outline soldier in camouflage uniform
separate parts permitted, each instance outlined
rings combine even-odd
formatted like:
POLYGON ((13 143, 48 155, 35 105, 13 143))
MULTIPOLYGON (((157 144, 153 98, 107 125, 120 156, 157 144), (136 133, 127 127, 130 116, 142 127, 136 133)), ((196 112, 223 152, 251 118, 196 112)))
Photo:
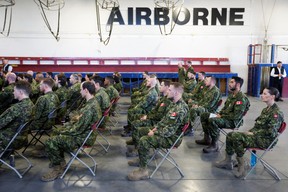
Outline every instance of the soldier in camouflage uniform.
POLYGON ((67 109, 67 91, 68 93, 67 84, 67 79, 65 75, 66 74, 60 74, 55 76, 55 81, 57 85, 56 86, 58 87, 55 93, 58 97, 60 103, 64 103, 62 102, 66 101, 66 106, 60 107, 62 108, 58 111, 57 118, 59 121, 63 121, 64 120, 67 109))
POLYGON ((77 109, 79 105, 80 105, 82 101, 80 91, 80 87, 81 83, 79 81, 80 77, 76 74, 72 74, 70 77, 70 80, 69 80, 72 86, 70 88, 69 86, 67 97, 68 102, 67 103, 67 108, 68 112, 70 112, 77 109))
POLYGON ((31 99, 34 104, 35 104, 37 100, 41 95, 42 94, 40 90, 40 82, 44 79, 44 75, 40 72, 37 72, 35 78, 35 84, 33 81, 32 86, 32 90, 31 99))
MULTIPOLYGON (((67 123, 61 128, 56 130, 55 136, 53 136, 46 141, 45 145, 47 154, 51 162, 53 169, 51 172, 47 173, 42 176, 42 181, 51 181, 57 179, 63 172, 65 166, 64 152, 67 151, 72 151, 81 145, 87 136, 91 129, 91 126, 100 119, 102 115, 100 107, 97 101, 93 95, 95 94, 95 87, 94 83, 90 82, 83 82, 81 85, 81 95, 86 101, 84 107, 80 109, 80 113, 76 122, 71 122, 67 123)), ((93 132, 90 137, 87 141, 87 145, 92 146, 96 139, 96 132, 93 132)))
MULTIPOLYGON (((25 123, 29 120, 31 119, 32 114, 33 104, 29 98, 29 95, 31 91, 31 85, 27 82, 23 81, 19 81, 15 84, 14 91, 14 98, 18 100, 19 100, 19 102, 13 105, 1 114, 0 119, 0 151, 4 149, 15 134, 20 125, 24 124, 25 123)), ((19 149, 25 145, 27 144, 27 132, 23 131, 21 135, 18 136, 12 145, 14 149, 19 149)))
POLYGON ((40 91, 44 93, 44 95, 39 97, 36 102, 33 112, 33 116, 31 124, 29 125, 29 129, 32 130, 50 129, 55 122, 55 119, 49 119, 48 117, 49 113, 58 107, 60 103, 57 95, 52 91, 52 87, 54 86, 54 80, 49 78, 46 78, 40 82, 40 91))
POLYGON ((121 74, 118 72, 114 72, 113 77, 113 78, 115 82, 114 86, 116 90, 117 90, 120 94, 123 88, 123 85, 121 79, 121 74))
POLYGON ((140 88, 133 88, 131 97, 131 99, 133 95, 134 95, 135 93, 136 95, 139 90, 141 93, 142 89, 146 89, 147 76, 148 77, 149 77, 148 72, 149 71, 144 71, 142 74, 143 79, 144 79, 141 85, 140 84, 140 88))
POLYGON ((189 102, 193 101, 194 100, 198 101, 198 100, 202 99, 206 88, 204 78, 205 80, 205 77, 206 73, 202 71, 198 73, 198 81, 194 89, 191 93, 186 94, 186 96, 188 101, 188 105, 189 107, 189 102))
POLYGON ((95 97, 99 104, 102 112, 103 114, 107 108, 108 108, 110 104, 110 100, 109 96, 103 87, 103 79, 101 77, 97 76, 93 76, 91 79, 91 80, 95 85, 96 92, 95 97))
MULTIPOLYGON (((148 179, 148 174, 147 165, 149 158, 149 152, 150 148, 159 148, 157 147, 169 148, 176 140, 181 133, 183 124, 187 123, 188 108, 187 104, 183 101, 182 97, 183 91, 183 86, 179 83, 172 83, 169 88, 169 91, 167 97, 173 101, 168 112, 164 116, 160 122, 159 122, 149 130, 147 135, 142 137, 139 142, 139 147, 138 151, 139 155, 139 160, 138 158, 130 161, 127 163, 131 166, 139 166, 140 168, 133 171, 128 175, 128 179, 131 180, 136 181, 144 179, 148 179)), ((181 141, 176 145, 179 146, 181 141)))
POLYGON ((239 77, 232 77, 229 83, 230 94, 229 94, 224 106, 221 110, 216 117, 210 118, 210 113, 203 113, 201 116, 201 121, 203 129, 204 134, 204 138, 201 140, 196 140, 196 143, 202 145, 210 145, 202 150, 205 153, 216 152, 218 149, 218 141, 220 134, 220 128, 234 128, 238 123, 243 121, 243 117, 250 107, 250 103, 246 95, 241 92, 241 87, 243 83, 243 79, 239 77))
POLYGON ((2 113, 11 106, 15 102, 14 98, 13 93, 15 82, 17 77, 15 73, 8 73, 6 76, 6 81, 8 84, 8 86, 4 87, 2 92, 0 92, 0 114, 2 113))
POLYGON ((163 80, 161 84, 160 91, 163 95, 158 101, 155 107, 146 115, 141 116, 140 120, 136 120, 132 122, 132 139, 126 142, 127 145, 135 145, 135 148, 131 151, 129 151, 129 147, 126 155, 130 157, 139 155, 138 154, 138 145, 139 139, 143 136, 148 134, 149 129, 155 125, 163 118, 163 114, 165 114, 168 112, 170 104, 172 103, 171 100, 167 98, 167 96, 169 88, 171 81, 169 80, 163 80))
POLYGON ((205 97, 202 97, 197 103, 197 101, 193 103, 192 107, 190 110, 190 118, 192 129, 196 118, 197 117, 204 113, 204 112, 215 113, 218 107, 217 105, 220 99, 221 99, 221 95, 220 91, 216 85, 216 81, 215 77, 207 76, 205 79, 205 86, 207 87, 205 90, 205 97))
POLYGON ((191 66, 190 65, 185 74, 185 69, 180 62, 178 65, 179 68, 178 69, 179 82, 184 86, 183 100, 187 102, 188 100, 188 95, 190 92, 191 94, 194 89, 197 83, 195 78, 196 73, 194 71, 193 67, 191 66))
POLYGON ((150 76, 147 81, 147 87, 149 87, 148 92, 135 107, 129 109, 128 112, 127 119, 128 125, 126 126, 124 126, 124 131, 121 135, 124 137, 131 136, 131 122, 138 119, 143 115, 148 113, 156 104, 158 99, 158 95, 155 88, 157 81, 156 82, 156 77, 152 78, 150 76))
POLYGON ((279 97, 279 92, 275 87, 264 88, 261 98, 264 103, 266 103, 267 107, 263 109, 259 117, 256 118, 255 122, 254 127, 247 132, 231 132, 227 134, 226 141, 226 156, 224 160, 219 162, 215 162, 215 166, 219 168, 223 168, 233 170, 232 156, 236 153, 237 157, 236 158, 238 162, 238 167, 237 171, 234 171, 234 175, 238 178, 245 176, 245 164, 243 156, 245 152, 245 148, 260 148, 264 149, 268 147, 273 141, 277 136, 278 130, 284 120, 284 115, 275 102, 279 97))
MULTIPOLYGON (((108 76, 106 77, 105 78, 104 85, 106 88, 105 90, 108 95, 109 95, 110 101, 110 102, 118 98, 119 96, 119 92, 115 89, 113 85, 114 85, 114 80, 112 76, 108 76)), ((115 103, 114 103, 111 108, 110 110, 110 114, 114 113, 117 104, 115 103)))

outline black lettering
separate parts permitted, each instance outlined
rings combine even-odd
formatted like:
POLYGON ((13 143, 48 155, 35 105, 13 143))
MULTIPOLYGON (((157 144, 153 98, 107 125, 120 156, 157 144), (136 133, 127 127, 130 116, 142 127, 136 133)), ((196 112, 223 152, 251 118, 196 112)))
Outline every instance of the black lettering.
POLYGON ((182 9, 178 8, 174 10, 173 11, 173 20, 176 24, 180 25, 184 25, 188 23, 190 20, 190 13, 188 9, 186 8, 182 8, 184 7, 180 8, 182 9), (180 13, 181 15, 184 14, 184 18, 181 22, 179 19, 180 13))
POLYGON ((199 20, 202 20, 203 24, 204 25, 208 25, 208 21, 207 17, 209 12, 208 11, 206 8, 194 8, 193 11, 193 25, 198 25, 199 20))
POLYGON ((133 16, 134 16, 133 12, 133 8, 129 7, 128 10, 128 25, 133 25, 133 16))
POLYGON ((243 13, 245 12, 245 8, 231 8, 230 10, 229 25, 244 25, 244 21, 236 21, 236 19, 243 19, 243 14, 236 14, 239 13, 243 13))
POLYGON ((167 8, 155 8, 154 11, 154 24, 157 25, 165 25, 169 23, 170 22, 170 18, 168 17, 169 11, 169 9, 167 8))
POLYGON ((121 25, 125 25, 123 18, 119 9, 119 7, 115 7, 117 8, 113 8, 111 11, 107 24, 110 25, 115 22, 117 22, 121 25))
POLYGON ((141 25, 141 21, 142 19, 146 21, 146 25, 151 25, 151 20, 150 18, 151 14, 151 10, 148 8, 136 8, 136 25, 141 25), (144 15, 141 14, 144 13, 144 15))
POLYGON ((227 8, 222 8, 221 10, 221 14, 217 8, 212 8, 211 24, 212 25, 217 25, 217 19, 218 21, 221 25, 226 25, 227 23, 227 8))

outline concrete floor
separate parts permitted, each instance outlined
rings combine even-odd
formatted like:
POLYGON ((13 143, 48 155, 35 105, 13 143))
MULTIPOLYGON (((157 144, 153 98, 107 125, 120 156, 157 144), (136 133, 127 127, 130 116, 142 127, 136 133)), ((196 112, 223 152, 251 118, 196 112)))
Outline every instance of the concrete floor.
MULTIPOLYGON (((207 154, 202 154, 202 147, 195 144, 194 140, 200 137, 200 130, 195 133, 196 136, 186 136, 183 142, 179 148, 172 152, 173 155, 185 174, 185 177, 181 178, 177 170, 168 163, 164 163, 162 168, 156 173, 152 179, 136 182, 126 181, 127 174, 135 168, 128 166, 127 161, 131 159, 125 156, 126 148, 125 141, 129 138, 124 138, 120 136, 123 125, 126 125, 127 109, 129 105, 124 105, 131 99, 128 97, 122 97, 120 101, 121 114, 118 118, 120 125, 113 129, 113 135, 106 134, 111 144, 110 150, 106 154, 99 145, 96 148, 92 153, 98 164, 95 178, 87 169, 77 162, 73 163, 72 167, 67 173, 64 179, 58 179, 52 182, 42 182, 40 179, 41 175, 49 171, 48 165, 50 161, 46 158, 37 158, 30 155, 33 148, 30 148, 27 153, 28 157, 34 165, 28 173, 21 179, 11 170, 4 166, 0 167, 0 191, 7 191, 11 192, 18 191, 100 191, 110 192, 115 191, 121 192, 136 191, 171 191, 208 192, 237 191, 246 192, 255 191, 268 192, 287 191, 288 185, 288 154, 287 145, 288 131, 284 132, 275 148, 264 158, 277 169, 282 179, 281 181, 277 181, 266 172, 260 163, 256 169, 247 180, 239 180, 234 177, 231 171, 223 170, 213 167, 212 163, 217 160, 222 159, 225 151, 224 147, 219 153, 207 154)), ((244 125, 240 130, 247 130, 254 124, 254 120, 265 106, 258 98, 251 98, 251 107, 244 119, 244 125)), ((288 100, 278 103, 284 113, 287 121, 288 114, 287 105, 288 100)), ((21 165, 22 161, 16 158, 16 167, 21 165)), ((249 159, 249 153, 244 154, 249 159)), ((70 156, 67 154, 66 162, 70 156)))

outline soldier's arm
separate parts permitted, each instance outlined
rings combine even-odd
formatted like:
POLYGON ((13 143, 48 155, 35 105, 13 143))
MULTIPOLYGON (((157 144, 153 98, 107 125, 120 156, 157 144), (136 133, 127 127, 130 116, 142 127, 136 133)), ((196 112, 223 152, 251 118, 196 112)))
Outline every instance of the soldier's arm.
POLYGON ((157 98, 155 98, 155 96, 150 92, 149 94, 145 96, 143 100, 136 106, 139 107, 143 109, 145 109, 149 106, 154 102, 155 102, 157 98))
POLYGON ((0 129, 4 128, 17 117, 18 114, 19 116, 19 109, 17 109, 16 105, 13 106, 9 108, 1 114, 0 119, 0 129))
POLYGON ((46 104, 46 101, 44 97, 39 97, 34 107, 34 115, 33 119, 35 120, 40 118, 43 112, 43 110, 46 104))

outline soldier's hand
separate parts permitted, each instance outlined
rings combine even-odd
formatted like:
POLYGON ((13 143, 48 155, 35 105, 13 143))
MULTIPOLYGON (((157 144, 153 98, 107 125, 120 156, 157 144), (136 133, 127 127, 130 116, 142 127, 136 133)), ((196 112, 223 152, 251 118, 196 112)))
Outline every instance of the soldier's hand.
POLYGON ((153 130, 150 130, 148 134, 148 136, 153 136, 154 134, 153 130))
POLYGON ((249 135, 254 135, 254 133, 252 132, 246 131, 248 132, 244 132, 244 134, 249 135))
POLYGON ((157 131, 157 128, 153 128, 152 131, 155 132, 157 131))
POLYGON ((142 121, 147 119, 147 115, 143 115, 140 119, 141 121, 142 119, 142 121))

